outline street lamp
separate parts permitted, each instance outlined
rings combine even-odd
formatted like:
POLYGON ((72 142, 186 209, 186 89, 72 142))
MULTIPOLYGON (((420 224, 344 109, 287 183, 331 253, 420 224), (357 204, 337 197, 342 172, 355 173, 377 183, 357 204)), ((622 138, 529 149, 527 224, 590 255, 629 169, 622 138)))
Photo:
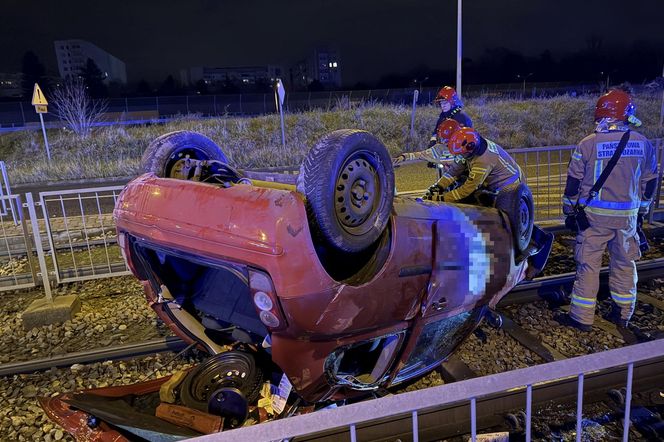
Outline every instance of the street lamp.
POLYGON ((458 0, 457 5, 457 54, 456 77, 456 91, 459 97, 463 96, 462 95, 461 83, 462 77, 462 0, 458 0))
POLYGON ((525 95, 525 91, 526 79, 533 75, 533 73, 532 72, 525 75, 517 74, 517 79, 522 79, 523 81, 522 93, 522 97, 521 98, 523 99, 525 95))

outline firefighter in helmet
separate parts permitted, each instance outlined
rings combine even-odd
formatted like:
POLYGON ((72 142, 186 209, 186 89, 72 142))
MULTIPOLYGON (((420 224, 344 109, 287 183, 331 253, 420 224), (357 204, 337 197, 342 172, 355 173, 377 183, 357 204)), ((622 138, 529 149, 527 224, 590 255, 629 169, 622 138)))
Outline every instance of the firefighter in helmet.
POLYGON ((472 120, 466 114, 462 112, 463 104, 456 92, 452 87, 444 86, 437 93, 434 103, 440 106, 441 112, 438 118, 430 139, 427 150, 416 152, 404 153, 396 157, 393 162, 394 166, 397 167, 405 163, 413 161, 426 161, 434 164, 439 164, 449 162, 450 158, 446 150, 436 146, 440 143, 440 132, 450 129, 442 126, 450 124, 448 120, 456 121, 462 127, 472 127, 472 120))
POLYGON ((590 227, 577 233, 574 257, 577 264, 576 276, 572 292, 569 314, 559 314, 554 318, 562 324, 575 327, 583 331, 589 331, 593 323, 599 286, 599 274, 603 252, 608 247, 610 259, 610 271, 609 284, 611 298, 614 302, 611 318, 620 328, 626 328, 635 307, 637 275, 635 261, 641 257, 637 232, 637 224, 648 211, 656 189, 657 177, 657 164, 653 147, 645 137, 636 131, 630 131, 625 149, 599 191, 588 200, 591 189, 612 157, 623 135, 629 128, 630 123, 638 127, 641 123, 634 115, 635 107, 629 94, 621 90, 612 90, 598 98, 594 114, 596 126, 594 133, 581 140, 571 156, 563 199, 563 211, 568 217, 565 224, 574 229, 577 225, 572 222, 576 203, 584 207, 590 227))
POLYGON ((466 160, 462 162, 455 162, 445 171, 440 179, 429 188, 429 193, 442 193, 442 200, 446 202, 471 202, 475 192, 481 189, 495 194, 508 185, 522 181, 522 173, 520 168, 511 156, 501 147, 495 143, 482 137, 473 128, 461 128, 451 135, 448 144, 451 153, 466 160), (462 176, 468 170, 468 177, 463 184, 451 190, 444 192, 462 176))
POLYGON ((460 124, 455 119, 446 119, 438 125, 436 135, 437 143, 424 151, 414 152, 407 152, 401 154, 392 161, 395 167, 415 161, 426 161, 430 163, 435 163, 441 166, 448 165, 454 161, 454 157, 449 151, 447 144, 450 137, 455 131, 461 128, 460 124))

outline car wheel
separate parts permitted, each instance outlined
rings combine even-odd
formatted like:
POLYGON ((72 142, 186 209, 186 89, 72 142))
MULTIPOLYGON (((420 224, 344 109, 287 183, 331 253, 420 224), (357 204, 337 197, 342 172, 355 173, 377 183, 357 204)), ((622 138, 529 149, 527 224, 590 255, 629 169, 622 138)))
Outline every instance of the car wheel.
POLYGON ((515 243, 515 247, 518 252, 524 252, 528 246, 532 235, 534 220, 534 205, 532 195, 528 186, 523 183, 516 183, 505 187, 500 191, 497 197, 495 206, 506 213, 509 219, 511 226, 515 243))
POLYGON ((211 357, 189 372, 183 381, 180 388, 180 400, 185 406, 203 411, 208 412, 208 403, 213 393, 224 387, 238 389, 250 404, 258 398, 263 378, 263 372, 256 364, 253 356, 248 353, 237 351, 229 351, 211 357))
POLYGON ((319 141, 309 152, 301 167, 298 179, 298 190, 305 195, 310 224, 323 240, 341 252, 354 253, 365 250, 379 238, 387 225, 392 208, 394 193, 394 172, 391 159, 384 145, 375 137, 366 131, 346 129, 332 132, 319 141))
POLYGON ((224 163, 228 162, 224 153, 211 139, 199 133, 188 131, 176 131, 162 135, 151 142, 143 155, 141 162, 141 167, 144 173, 151 172, 160 177, 184 179, 190 179, 192 173, 185 173, 185 164, 187 159, 204 160, 216 160, 224 163))

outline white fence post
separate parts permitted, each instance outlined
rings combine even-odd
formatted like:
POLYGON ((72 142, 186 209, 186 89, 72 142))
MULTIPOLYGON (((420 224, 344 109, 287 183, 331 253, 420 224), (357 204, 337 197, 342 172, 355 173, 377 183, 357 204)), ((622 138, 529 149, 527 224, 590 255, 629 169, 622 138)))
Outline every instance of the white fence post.
POLYGON ((45 257, 42 245, 41 237, 35 209, 35 205, 32 194, 33 193, 29 192, 25 194, 26 198, 26 203, 29 213, 35 246, 37 252, 41 278, 44 287, 46 298, 49 302, 53 302, 48 271, 46 264, 45 257))

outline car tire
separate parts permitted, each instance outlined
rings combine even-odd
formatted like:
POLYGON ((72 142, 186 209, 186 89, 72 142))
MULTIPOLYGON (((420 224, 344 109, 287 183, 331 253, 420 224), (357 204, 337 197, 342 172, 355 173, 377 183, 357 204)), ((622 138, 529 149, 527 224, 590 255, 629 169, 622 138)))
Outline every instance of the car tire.
POLYGON ((181 171, 185 159, 190 158, 200 160, 216 160, 224 163, 228 163, 227 157, 216 143, 202 134, 190 131, 176 131, 162 135, 151 142, 143 154, 141 161, 141 168, 144 173, 153 173, 159 177, 170 178, 189 179, 189 176, 185 177, 181 171))
POLYGON ((179 393, 180 400, 185 406, 207 412, 208 408, 208 402, 213 393, 222 387, 236 388, 243 394, 249 404, 258 399, 263 380, 263 372, 256 364, 254 356, 248 353, 240 351, 229 351, 211 357, 191 370, 187 375, 180 386, 179 393))
POLYGON ((520 253, 525 251, 529 245, 532 234, 534 221, 534 206, 532 194, 527 185, 523 183, 515 183, 505 187, 499 192, 496 200, 495 207, 505 212, 510 222, 516 251, 520 253))
POLYGON ((391 159, 385 146, 372 134, 361 130, 346 129, 332 132, 321 139, 309 152, 301 166, 297 187, 306 198, 306 205, 310 224, 314 233, 337 250, 346 253, 356 253, 365 250, 379 238, 387 226, 392 209, 394 193, 394 172, 391 159))

